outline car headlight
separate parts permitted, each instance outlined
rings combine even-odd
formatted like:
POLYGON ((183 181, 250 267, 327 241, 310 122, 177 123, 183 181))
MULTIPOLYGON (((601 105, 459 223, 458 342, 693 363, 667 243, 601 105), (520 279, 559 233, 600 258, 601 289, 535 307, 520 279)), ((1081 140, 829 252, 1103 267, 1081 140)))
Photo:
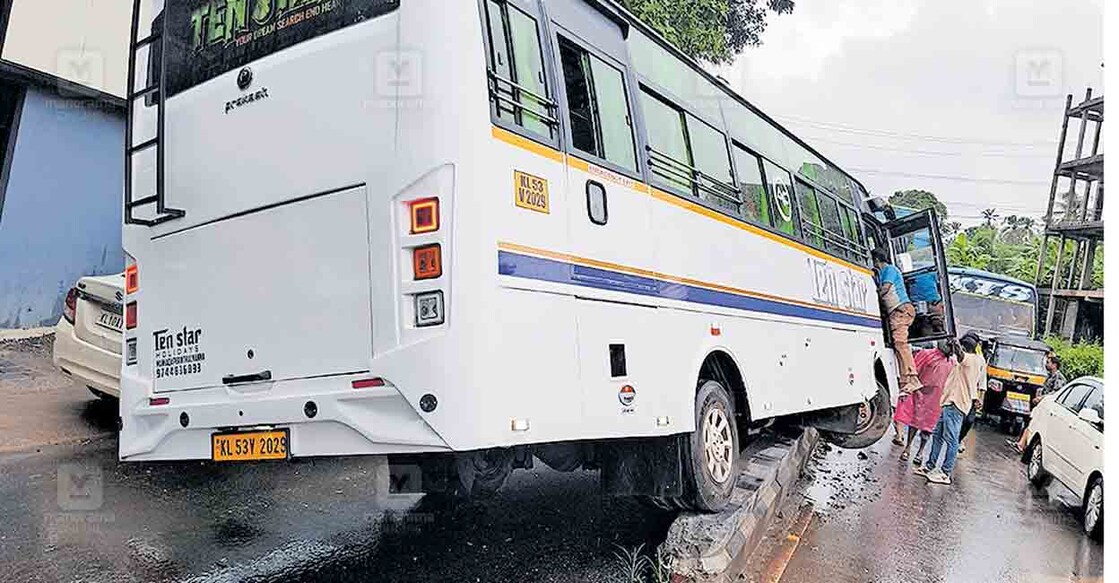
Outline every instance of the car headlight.
POLYGON ((991 379, 988 383, 988 389, 994 392, 1001 392, 1003 389, 1003 384, 1001 381, 991 379))

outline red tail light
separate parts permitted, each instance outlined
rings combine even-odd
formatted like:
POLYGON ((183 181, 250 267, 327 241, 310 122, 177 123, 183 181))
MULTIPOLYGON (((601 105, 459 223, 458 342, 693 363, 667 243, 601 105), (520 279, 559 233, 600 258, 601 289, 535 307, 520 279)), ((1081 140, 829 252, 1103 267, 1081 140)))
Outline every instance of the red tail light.
POLYGON ((129 302, 125 308, 125 323, 126 329, 132 330, 137 327, 137 302, 129 302))
POLYGON ((133 264, 127 267, 125 271, 125 283, 126 293, 131 295, 137 292, 139 288, 138 271, 137 265, 133 264))
POLYGON ((380 378, 374 378, 370 379, 353 380, 352 385, 353 389, 360 389, 377 387, 381 387, 385 385, 385 381, 380 378))
POLYGON ((72 324, 75 323, 78 294, 77 288, 71 288, 67 294, 64 303, 63 317, 72 324))
POLYGON ((409 202, 411 220, 410 229, 410 234, 419 234, 433 232, 439 230, 439 202, 437 198, 426 198, 409 202))
POLYGON ((149 400, 149 406, 162 406, 167 405, 171 402, 169 397, 150 397, 149 400))

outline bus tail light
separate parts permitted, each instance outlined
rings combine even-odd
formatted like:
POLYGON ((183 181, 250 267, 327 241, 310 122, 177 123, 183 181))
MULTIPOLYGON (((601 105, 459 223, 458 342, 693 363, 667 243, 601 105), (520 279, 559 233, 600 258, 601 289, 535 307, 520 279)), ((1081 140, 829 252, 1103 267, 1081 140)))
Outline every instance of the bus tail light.
POLYGON ((138 266, 133 263, 128 266, 125 271, 125 292, 130 295, 135 293, 139 290, 138 271, 138 266))
POLYGON ((63 317, 70 323, 74 325, 76 318, 76 311, 78 296, 78 288, 72 287, 67 294, 64 303, 63 317))
POLYGON ((137 302, 129 302, 125 308, 125 323, 126 329, 131 330, 137 327, 137 302))
POLYGON ((170 397, 150 397, 149 400, 149 406, 164 406, 170 404, 170 397))
POLYGON ((442 275, 441 260, 441 248, 439 244, 434 244, 415 248, 413 251, 413 274, 415 280, 419 280, 436 279, 442 275))
POLYGON ((352 381, 352 388, 357 389, 361 389, 379 387, 385 386, 385 381, 381 378, 373 378, 369 379, 361 379, 352 381))
POLYGON ((438 199, 433 197, 415 200, 408 202, 411 220, 410 229, 410 234, 420 234, 434 232, 438 230, 440 225, 439 208, 439 203, 438 199))
POLYGON ((432 292, 422 293, 415 295, 415 322, 417 327, 425 327, 443 324, 445 319, 444 299, 442 290, 432 292))

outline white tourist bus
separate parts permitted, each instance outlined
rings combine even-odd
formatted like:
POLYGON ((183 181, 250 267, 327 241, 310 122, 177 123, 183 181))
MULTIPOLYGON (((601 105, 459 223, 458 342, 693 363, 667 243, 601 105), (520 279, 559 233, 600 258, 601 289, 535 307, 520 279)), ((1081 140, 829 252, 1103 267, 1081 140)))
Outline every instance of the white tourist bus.
MULTIPOLYGON (((171 0, 137 0, 130 87, 124 239, 128 265, 120 447, 121 460, 241 460, 374 454, 423 463, 425 486, 489 494, 512 469, 540 460, 556 469, 599 468, 605 491, 701 509, 719 508, 735 482, 740 445, 769 420, 796 414, 839 444, 862 447, 886 429, 896 383, 894 358, 884 336, 866 242, 885 237, 861 185, 608 0, 171 0)), ((910 277, 933 271, 947 290, 934 216, 922 212, 888 228, 897 260, 910 277)))

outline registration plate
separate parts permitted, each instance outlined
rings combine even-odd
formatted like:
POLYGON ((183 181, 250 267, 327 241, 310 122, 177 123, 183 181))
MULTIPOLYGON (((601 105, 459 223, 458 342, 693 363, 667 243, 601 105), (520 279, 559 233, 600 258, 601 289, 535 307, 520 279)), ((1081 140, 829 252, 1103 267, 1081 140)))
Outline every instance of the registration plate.
POLYGON ((1028 414, 1030 410, 1030 395, 1012 391, 1008 391, 1002 405, 1002 409, 1015 413, 1024 414, 1028 414))
POLYGON ((101 312, 98 317, 97 322, 100 325, 118 332, 122 330, 123 319, 121 315, 110 312, 101 312))
POLYGON ((217 434, 212 435, 212 461, 223 462, 286 459, 288 455, 288 432, 284 430, 249 432, 217 434))

